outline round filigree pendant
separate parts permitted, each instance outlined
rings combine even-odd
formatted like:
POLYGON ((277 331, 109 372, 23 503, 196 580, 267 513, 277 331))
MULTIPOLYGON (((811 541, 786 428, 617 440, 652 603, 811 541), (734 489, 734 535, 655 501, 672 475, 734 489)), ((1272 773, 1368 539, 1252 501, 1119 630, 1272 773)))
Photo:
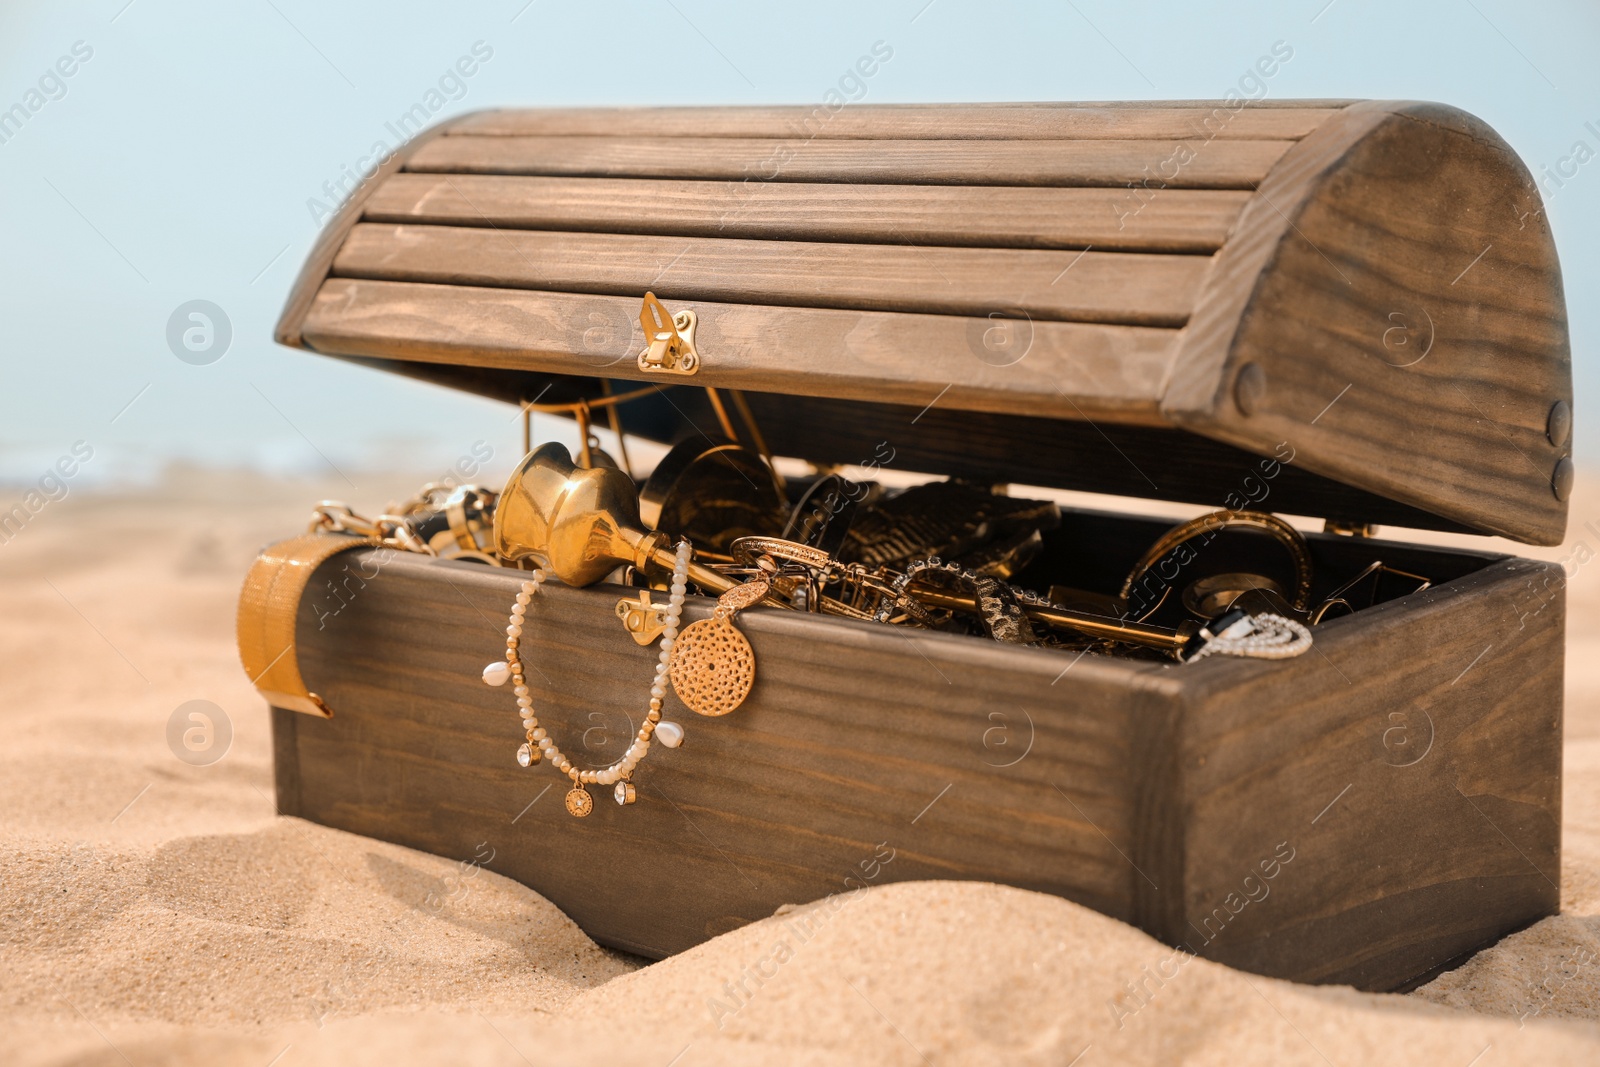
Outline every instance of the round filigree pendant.
POLYGON ((693 711, 704 716, 721 716, 736 710, 747 697, 755 678, 755 658, 749 642, 727 617, 700 620, 684 629, 677 638, 669 676, 675 691, 682 702, 693 711))
POLYGON ((593 811, 593 801, 591 795, 580 786, 569 791, 565 799, 565 806, 569 813, 575 817, 586 817, 593 811))

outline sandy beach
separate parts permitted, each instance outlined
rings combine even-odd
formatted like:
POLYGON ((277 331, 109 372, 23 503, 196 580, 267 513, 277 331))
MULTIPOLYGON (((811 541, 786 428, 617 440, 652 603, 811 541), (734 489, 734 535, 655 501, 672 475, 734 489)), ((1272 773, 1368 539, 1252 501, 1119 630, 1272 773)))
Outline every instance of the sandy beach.
MULTIPOLYGON (((312 500, 333 494, 368 507, 410 491, 412 479, 361 475, 359 495, 346 486, 183 471, 134 496, 76 493, 48 508, 0 551, 0 629, 6 651, 0 698, 0 1029, 5 1061, 20 1064, 144 1064, 524 1063, 709 1064, 715 1063, 1394 1064, 1595 1063, 1600 1053, 1600 567, 1577 566, 1569 590, 1562 914, 1508 938, 1408 996, 1375 995, 1274 981, 1195 959, 1131 1004, 1127 990, 1173 951, 1128 926, 1057 898, 981 883, 892 884, 815 905, 736 930, 654 965, 598 947, 548 901, 493 872, 340 832, 275 814, 266 709, 238 667, 232 626, 239 580, 261 544, 294 533, 312 500), (232 725, 227 755, 204 767, 181 762, 168 745, 168 718, 189 700, 213 701, 232 725), (777 975, 752 981, 750 968, 785 943, 777 975)), ((1568 539, 1600 548, 1600 485, 1581 484, 1568 539)), ((1502 546, 1522 554, 1561 560, 1570 550, 1502 546)))

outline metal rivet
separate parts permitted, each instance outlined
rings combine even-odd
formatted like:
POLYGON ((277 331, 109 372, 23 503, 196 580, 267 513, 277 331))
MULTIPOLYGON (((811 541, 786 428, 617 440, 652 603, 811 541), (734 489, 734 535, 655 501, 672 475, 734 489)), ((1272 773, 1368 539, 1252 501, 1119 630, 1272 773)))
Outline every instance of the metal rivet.
POLYGON ((1571 432, 1572 418, 1570 406, 1565 400, 1558 400, 1552 406, 1549 412, 1547 422, 1547 436, 1551 444, 1557 448, 1564 447, 1571 432))
POLYGON ((1551 484, 1554 495, 1560 501, 1566 501, 1570 497, 1575 478, 1575 468, 1570 455, 1559 460, 1555 466, 1552 475, 1551 484))
POLYGON ((1255 412, 1263 399, 1266 388, 1266 374, 1259 364, 1250 361, 1242 367, 1235 380, 1234 397, 1236 405, 1241 413, 1248 416, 1255 412))

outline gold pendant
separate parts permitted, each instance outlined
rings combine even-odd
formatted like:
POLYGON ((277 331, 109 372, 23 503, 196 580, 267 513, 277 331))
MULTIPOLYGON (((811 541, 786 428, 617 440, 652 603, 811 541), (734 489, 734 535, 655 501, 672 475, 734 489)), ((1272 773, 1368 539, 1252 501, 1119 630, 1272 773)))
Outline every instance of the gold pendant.
POLYGON ((593 801, 591 795, 581 786, 575 786, 565 797, 565 807, 572 816, 581 818, 589 815, 593 809, 593 801))
POLYGON ((712 618, 701 620, 685 628, 676 639, 669 674, 672 685, 680 700, 692 711, 710 717, 726 715, 737 709, 748 695, 755 679, 755 657, 748 641, 732 622, 733 613, 762 599, 768 591, 768 582, 756 580, 737 587, 722 595, 712 618))

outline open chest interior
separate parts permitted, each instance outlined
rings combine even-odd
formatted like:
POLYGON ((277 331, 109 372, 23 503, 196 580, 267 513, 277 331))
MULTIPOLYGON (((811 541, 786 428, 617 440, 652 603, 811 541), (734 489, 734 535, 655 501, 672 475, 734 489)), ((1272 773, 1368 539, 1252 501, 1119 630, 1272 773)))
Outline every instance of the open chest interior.
MULTIPOLYGON (((1141 551, 1174 525, 1170 520, 1065 507, 1060 528, 1045 537, 1045 553, 1014 580, 1025 587, 1042 590, 1058 585, 1115 595, 1141 551)), ((1502 554, 1413 544, 1394 540, 1313 533, 1305 535, 1313 566, 1312 603, 1318 604, 1375 563, 1425 579, 1431 587, 1471 574, 1506 557, 1502 554)), ((1287 585, 1293 576, 1279 550, 1262 535, 1246 530, 1219 538, 1206 545, 1184 569, 1192 574, 1234 572, 1257 569, 1287 585)), ((1414 594, 1421 582, 1385 572, 1363 581, 1348 605, 1354 612, 1414 594)), ((1177 615, 1177 597, 1171 597, 1156 618, 1171 620, 1177 615)))

